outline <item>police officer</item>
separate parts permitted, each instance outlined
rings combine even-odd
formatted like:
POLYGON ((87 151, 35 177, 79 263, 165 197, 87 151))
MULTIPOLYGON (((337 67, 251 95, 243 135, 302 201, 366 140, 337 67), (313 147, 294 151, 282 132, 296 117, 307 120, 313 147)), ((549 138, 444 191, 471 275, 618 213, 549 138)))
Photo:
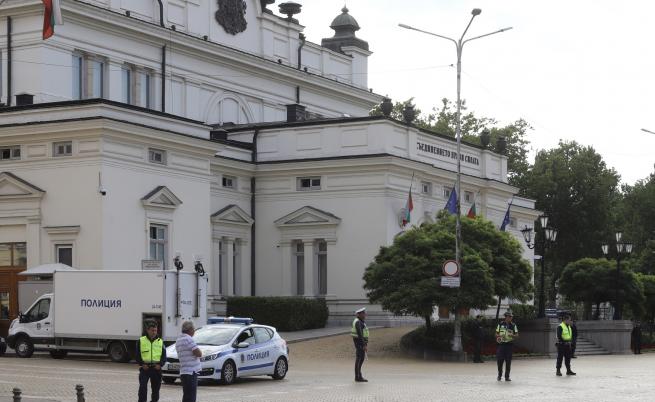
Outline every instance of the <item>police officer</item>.
POLYGON ((566 375, 576 375, 576 373, 571 370, 570 364, 572 352, 573 332, 571 326, 571 316, 567 314, 562 317, 562 323, 557 328, 557 340, 558 352, 556 364, 556 376, 562 376, 561 369, 562 363, 562 359, 564 359, 566 368, 567 370, 566 375))
POLYGON ((136 360, 140 367, 139 374, 139 381, 138 402, 146 402, 147 398, 147 385, 149 380, 151 385, 151 402, 158 402, 162 379, 161 366, 166 362, 166 351, 163 341, 158 335, 158 327, 156 321, 152 320, 146 320, 145 324, 146 330, 146 335, 141 337, 137 345, 137 349, 136 360))
POLYGON ((513 316, 511 312, 507 311, 504 315, 505 319, 496 327, 497 353, 497 360, 498 372, 497 381, 501 381, 503 373, 503 363, 505 363, 505 381, 511 381, 510 375, 513 347, 513 342, 518 336, 518 329, 515 323, 512 322, 513 316))
POLYGON ((365 323, 366 313, 365 307, 360 309, 356 310, 356 317, 353 321, 352 325, 351 334, 353 338, 356 353, 355 370, 355 382, 369 382, 362 375, 361 369, 366 356, 369 336, 369 330, 365 323))

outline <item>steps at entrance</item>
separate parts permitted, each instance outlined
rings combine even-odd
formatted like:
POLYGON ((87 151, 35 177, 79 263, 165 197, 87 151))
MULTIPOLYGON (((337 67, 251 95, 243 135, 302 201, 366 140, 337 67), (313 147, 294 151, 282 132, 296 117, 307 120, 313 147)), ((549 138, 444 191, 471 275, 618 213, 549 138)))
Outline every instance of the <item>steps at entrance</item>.
POLYGON ((577 342, 575 354, 576 356, 593 355, 609 355, 610 352, 594 343, 584 338, 579 336, 577 342))

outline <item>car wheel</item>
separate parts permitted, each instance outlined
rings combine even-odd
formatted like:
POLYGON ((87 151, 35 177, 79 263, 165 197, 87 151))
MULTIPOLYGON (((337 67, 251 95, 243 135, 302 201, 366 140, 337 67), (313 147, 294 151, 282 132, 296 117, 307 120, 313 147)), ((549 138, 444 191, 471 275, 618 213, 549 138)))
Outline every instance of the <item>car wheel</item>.
POLYGON ((50 354, 53 359, 62 359, 66 357, 68 352, 69 351, 63 350, 53 350, 49 352, 51 353, 50 354))
POLYGON ((125 362, 129 361, 129 355, 125 346, 123 342, 117 341, 113 341, 109 346, 107 350, 108 355, 113 362, 125 362))
POLYGON ((164 383, 169 384, 174 384, 176 380, 176 377, 168 377, 164 376, 162 379, 164 383))
POLYGON ((231 360, 227 360, 224 364, 221 370, 221 383, 225 385, 230 385, 235 382, 237 373, 235 364, 231 360))
POLYGON ((284 357, 279 357, 275 364, 274 371, 273 376, 272 374, 273 379, 278 380, 282 380, 286 375, 288 370, 288 366, 287 361, 284 357))
POLYGON ((32 356, 34 352, 34 347, 33 343, 29 338, 25 336, 21 336, 20 338, 16 340, 15 351, 17 356, 23 358, 28 358, 32 356))

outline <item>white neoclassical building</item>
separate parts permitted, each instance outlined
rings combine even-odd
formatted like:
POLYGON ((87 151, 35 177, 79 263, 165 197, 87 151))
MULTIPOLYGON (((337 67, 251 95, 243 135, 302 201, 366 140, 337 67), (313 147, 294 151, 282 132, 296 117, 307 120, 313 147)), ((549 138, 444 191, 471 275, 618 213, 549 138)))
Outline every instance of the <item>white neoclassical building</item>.
MULTIPOLYGON (((386 117, 368 117, 368 112, 383 98, 367 89, 368 44, 356 36, 357 23, 345 7, 330 24, 336 34, 316 45, 304 39, 298 6, 290 2, 277 5, 286 16, 273 13, 271 0, 61 0, 64 24, 55 27, 55 36, 42 40, 43 8, 41 0, 6 0, 0 4, 0 275, 0 334, 17 313, 17 273, 32 266, 58 261, 86 269, 140 269, 143 260, 159 260, 168 269, 177 251, 190 269, 193 258, 201 258, 209 276, 209 303, 213 312, 224 310, 224 298, 233 295, 300 295, 327 299, 333 323, 352 313, 353 307, 367 303, 361 275, 381 245, 389 245, 401 230, 399 220, 411 185, 414 202, 411 225, 431 220, 445 204, 456 178, 456 145, 453 140, 386 117)), ((507 157, 476 146, 462 144, 462 211, 476 203, 477 212, 500 224, 512 195, 518 190, 507 183, 507 157)), ((520 237, 519 228, 534 221, 537 213, 531 200, 515 199, 509 231, 520 237)), ((525 258, 532 260, 532 250, 525 249, 525 258)))

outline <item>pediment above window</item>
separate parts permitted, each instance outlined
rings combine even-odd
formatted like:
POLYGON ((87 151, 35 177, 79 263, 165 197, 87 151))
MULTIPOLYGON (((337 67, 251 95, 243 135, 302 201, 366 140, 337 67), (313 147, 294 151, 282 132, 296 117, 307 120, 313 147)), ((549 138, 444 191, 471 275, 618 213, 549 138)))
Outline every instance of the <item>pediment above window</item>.
POLYGON ((45 193, 45 191, 34 185, 9 172, 0 172, 0 199, 14 199, 37 198, 41 198, 45 193))
POLYGON ((341 220, 340 218, 332 214, 310 206, 305 206, 275 221, 276 226, 281 227, 290 227, 313 226, 319 225, 320 226, 335 226, 339 224, 341 220))
POLYGON ((158 186, 145 196, 142 198, 142 202, 145 207, 153 207, 169 209, 174 209, 181 205, 182 201, 169 189, 165 186, 158 186))
POLYGON ((242 209, 238 205, 231 204, 221 209, 215 213, 211 215, 211 219, 213 223, 234 224, 247 226, 251 226, 254 222, 250 215, 248 214, 242 209))

